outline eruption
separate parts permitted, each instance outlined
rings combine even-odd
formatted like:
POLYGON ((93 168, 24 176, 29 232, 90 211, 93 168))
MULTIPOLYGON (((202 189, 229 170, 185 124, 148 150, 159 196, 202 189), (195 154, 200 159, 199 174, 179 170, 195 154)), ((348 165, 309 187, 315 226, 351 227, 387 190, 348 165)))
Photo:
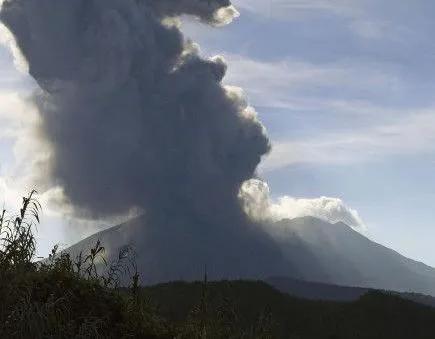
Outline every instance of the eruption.
POLYGON ((249 107, 240 89, 221 85, 227 68, 222 57, 203 59, 195 44, 184 38, 177 22, 178 16, 189 15, 216 27, 228 23, 239 14, 228 0, 1 0, 0 19, 13 35, 16 43, 15 55, 25 58, 25 68, 40 86, 33 99, 40 116, 39 134, 51 150, 47 162, 40 166, 50 184, 48 192, 62 192, 76 214, 94 221, 114 217, 125 217, 133 208, 142 211, 141 216, 97 234, 67 249, 74 257, 100 240, 106 249, 108 263, 116 261, 129 245, 135 247, 137 268, 143 284, 175 280, 196 280, 203 276, 206 265, 209 279, 260 278, 285 275, 302 279, 347 285, 409 290, 432 293, 434 272, 372 242, 340 223, 333 225, 315 218, 284 220, 309 215, 331 222, 344 221, 355 228, 363 226, 361 217, 340 200, 324 197, 317 199, 272 198, 267 185, 255 178, 255 171, 261 159, 270 150, 270 143, 253 109, 249 107))
POLYGON ((43 119, 42 131, 52 148, 50 175, 54 183, 61 185, 73 205, 95 217, 121 214, 133 207, 152 209, 178 205, 204 212, 228 202, 235 203, 238 190, 242 182, 251 177, 262 155, 268 151, 269 143, 260 124, 248 114, 244 114, 248 104, 240 96, 224 88, 220 83, 226 72, 226 66, 222 58, 203 60, 184 38, 177 27, 163 24, 162 19, 183 14, 190 14, 212 24, 228 22, 231 15, 237 14, 228 1, 174 0, 13 0, 4 2, 1 19, 14 35, 20 48, 28 62, 30 74, 34 77, 42 90, 35 98, 43 119))
MULTIPOLYGON (((181 249, 178 258, 185 258, 187 266, 192 257, 205 257, 204 261, 234 272, 256 274, 272 271, 283 263, 280 252, 266 234, 246 217, 240 205, 238 194, 242 183, 253 177, 262 156, 269 152, 270 144, 262 126, 238 89, 224 87, 221 82, 226 72, 226 64, 220 56, 207 60, 199 56, 194 44, 186 40, 172 19, 184 14, 193 16, 206 23, 216 26, 228 23, 239 14, 228 0, 4 0, 0 18, 15 37, 18 46, 29 65, 29 72, 41 88, 34 98, 42 118, 41 133, 52 149, 47 173, 52 183, 62 187, 66 196, 77 212, 95 218, 120 215, 138 207, 146 212, 148 228, 139 235, 129 235, 134 239, 146 239, 149 252, 151 242, 165 241, 166 250, 181 249), (225 255, 220 259, 221 247, 225 245, 225 255)), ((161 256, 155 260, 164 261, 161 256)))

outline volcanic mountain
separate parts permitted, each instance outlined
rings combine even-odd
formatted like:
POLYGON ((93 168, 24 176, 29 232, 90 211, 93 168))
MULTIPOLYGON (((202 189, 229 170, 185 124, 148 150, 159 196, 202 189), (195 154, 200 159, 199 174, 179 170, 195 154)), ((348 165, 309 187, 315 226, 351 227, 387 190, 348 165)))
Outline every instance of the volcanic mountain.
POLYGON ((95 234, 66 250, 74 256, 81 251, 86 251, 99 240, 106 249, 106 254, 109 261, 114 261, 126 246, 131 246, 135 249, 137 266, 143 284, 151 284, 176 280, 197 280, 202 278, 206 268, 210 279, 237 279, 241 278, 266 279, 272 276, 284 276, 300 280, 340 285, 390 290, 404 292, 414 292, 435 295, 435 269, 424 264, 407 258, 392 250, 372 241, 345 224, 340 222, 333 224, 311 217, 287 219, 261 226, 276 244, 276 251, 280 251, 283 259, 266 269, 261 254, 257 249, 269 243, 270 238, 263 244, 256 244, 252 241, 240 242, 244 237, 232 232, 229 227, 222 230, 203 228, 204 232, 198 232, 198 227, 178 221, 176 226, 167 219, 167 228, 157 228, 148 223, 147 217, 143 216, 95 234), (214 243, 220 246, 210 246, 214 243))

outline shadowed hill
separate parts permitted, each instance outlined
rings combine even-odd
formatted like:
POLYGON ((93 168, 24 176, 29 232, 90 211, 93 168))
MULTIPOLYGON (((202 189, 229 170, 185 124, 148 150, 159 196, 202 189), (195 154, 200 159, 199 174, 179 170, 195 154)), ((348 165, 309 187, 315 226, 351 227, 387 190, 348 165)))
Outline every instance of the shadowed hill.
MULTIPOLYGON (((251 322, 266 312, 270 313, 272 320, 276 327, 275 338, 322 339, 339 339, 368 338, 372 339, 407 338, 405 339, 433 338, 435 331, 435 309, 402 299, 396 296, 373 291, 350 303, 338 302, 312 301, 296 298, 280 292, 262 282, 232 281, 207 283, 208 306, 211 310, 221 304, 223 300, 230 300, 239 316, 241 322, 251 322)), ((175 282, 144 288, 145 293, 159 306, 159 310, 166 318, 176 322, 182 321, 189 312, 201 298, 204 288, 202 283, 175 282)))
POLYGON ((229 224, 221 227, 205 225, 203 220, 194 219, 191 215, 179 215, 169 214, 158 220, 156 227, 145 215, 123 224, 98 233, 80 242, 66 250, 74 257, 81 251, 85 252, 99 240, 105 246, 107 258, 109 262, 115 261, 119 253, 127 244, 135 249, 137 266, 141 277, 141 283, 147 285, 176 280, 194 281, 200 279, 203 274, 206 265, 209 276, 213 280, 246 278, 257 279, 272 275, 276 275, 288 270, 293 270, 283 257, 279 249, 264 230, 251 228, 245 232, 237 227, 233 228, 229 224), (192 219, 198 223, 192 225, 192 219))
POLYGON ((198 280, 202 275, 206 264, 212 280, 245 278, 261 280, 273 276, 284 276, 301 280, 319 282, 338 285, 421 293, 435 295, 435 270, 421 263, 414 261, 368 239, 343 223, 332 224, 310 217, 281 221, 267 227, 266 238, 263 244, 258 243, 260 236, 249 239, 229 227, 217 228, 200 228, 190 225, 190 217, 185 218, 168 215, 166 220, 158 223, 166 227, 154 227, 144 216, 93 235, 68 249, 73 255, 90 248, 99 238, 105 247, 110 260, 116 257, 120 249, 127 245, 133 245, 137 253, 137 262, 142 281, 145 285, 175 280, 198 280), (279 250, 286 261, 278 261, 273 265, 267 265, 259 249, 271 243, 268 234, 275 239, 275 249, 269 248, 270 253, 279 250))
MULTIPOLYGON (((284 277, 271 277, 264 280, 266 283, 280 291, 295 297, 311 300, 336 301, 345 302, 355 301, 364 295, 370 292, 376 292, 377 290, 368 288, 341 286, 315 282, 310 282, 284 277)), ((435 308, 435 298, 431 296, 422 294, 414 293, 387 291, 382 291, 385 293, 391 294, 417 303, 435 308)))
POLYGON ((265 279, 266 283, 280 291, 296 297, 312 300, 339 301, 348 302, 357 300, 365 294, 373 290, 366 288, 342 286, 335 285, 315 282, 310 282, 284 277, 272 277, 265 279))

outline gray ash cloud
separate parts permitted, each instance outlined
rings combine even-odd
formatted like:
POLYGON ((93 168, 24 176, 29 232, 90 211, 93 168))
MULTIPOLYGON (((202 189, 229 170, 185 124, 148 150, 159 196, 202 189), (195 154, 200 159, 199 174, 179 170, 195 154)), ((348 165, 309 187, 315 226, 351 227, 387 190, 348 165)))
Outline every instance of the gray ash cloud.
MULTIPOLYGON (((227 0, 5 0, 0 19, 12 32, 22 53, 28 62, 30 75, 36 80, 41 90, 35 97, 42 118, 41 133, 52 149, 47 175, 53 184, 61 186, 70 202, 78 211, 94 218, 120 215, 135 207, 141 208, 150 216, 152 225, 157 228, 171 218, 186 219, 178 224, 194 224, 198 227, 223 228, 234 241, 231 246, 233 257, 240 257, 241 247, 250 247, 250 254, 246 253, 246 260, 254 260, 252 251, 264 262, 276 255, 265 236, 252 225, 243 214, 237 196, 242 183, 253 176, 262 156, 269 151, 270 143, 261 124, 246 111, 247 103, 242 97, 225 89, 221 82, 226 72, 226 65, 220 57, 209 60, 199 56, 175 25, 169 25, 162 19, 188 14, 212 25, 225 24, 237 13, 227 0)), ((229 241, 222 236, 222 240, 221 245, 229 241)))
POLYGON ((1 15, 2 22, 12 31, 23 54, 28 61, 31 76, 35 78, 43 92, 36 98, 43 120, 43 134, 53 149, 50 166, 52 181, 62 186, 73 205, 97 217, 122 213, 132 207, 157 208, 166 204, 190 206, 200 210, 235 199, 241 183, 252 176, 261 156, 269 150, 269 143, 259 123, 242 115, 247 103, 239 98, 229 96, 220 83, 226 72, 226 66, 220 59, 206 60, 186 48, 186 44, 180 29, 162 24, 162 17, 186 14, 195 15, 204 21, 214 23, 218 9, 231 5, 228 1, 174 0, 142 1, 128 0, 13 0, 5 2, 1 15))

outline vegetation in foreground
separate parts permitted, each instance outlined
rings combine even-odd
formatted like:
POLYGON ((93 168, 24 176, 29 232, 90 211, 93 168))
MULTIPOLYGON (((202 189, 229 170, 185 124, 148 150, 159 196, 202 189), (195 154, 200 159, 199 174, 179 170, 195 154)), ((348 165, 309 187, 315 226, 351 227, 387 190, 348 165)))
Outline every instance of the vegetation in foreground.
MULTIPOLYGON (((269 317, 258 314, 258 320, 251 323, 243 321, 228 308, 225 299, 217 309, 208 308, 207 281, 203 283, 202 293, 186 314, 183 321, 166 320, 151 303, 146 289, 139 288, 139 275, 136 270, 133 252, 127 248, 119 254, 118 261, 109 265, 106 273, 102 275, 98 273, 97 264, 104 260, 104 249, 98 241, 89 252, 73 258, 66 252, 58 252, 56 246, 47 260, 38 262, 35 260, 36 242, 33 231, 39 220, 41 207, 35 196, 36 192, 32 192, 28 197, 23 198, 22 206, 18 214, 8 218, 4 210, 0 216, 0 338, 190 338, 275 338, 269 317), (131 275, 131 285, 128 289, 120 287, 121 277, 126 274, 131 275)), ((178 308, 174 301, 169 301, 168 308, 178 308)))
POLYGON ((24 201, 18 215, 8 218, 5 211, 0 216, 0 338, 150 338, 211 339, 242 338, 339 339, 368 338, 372 339, 435 338, 435 309, 378 292, 370 292, 355 302, 347 303, 311 301, 290 297, 261 282, 235 281, 186 283, 177 282, 141 288, 132 253, 128 250, 120 253, 118 261, 109 265, 106 275, 98 275, 96 263, 104 258, 104 248, 98 243, 87 253, 72 259, 67 253, 57 253, 56 247, 49 258, 42 262, 35 262, 36 244, 32 229, 39 220, 40 206, 33 191, 24 201), (122 274, 131 275, 131 287, 121 288, 119 282, 122 274))

